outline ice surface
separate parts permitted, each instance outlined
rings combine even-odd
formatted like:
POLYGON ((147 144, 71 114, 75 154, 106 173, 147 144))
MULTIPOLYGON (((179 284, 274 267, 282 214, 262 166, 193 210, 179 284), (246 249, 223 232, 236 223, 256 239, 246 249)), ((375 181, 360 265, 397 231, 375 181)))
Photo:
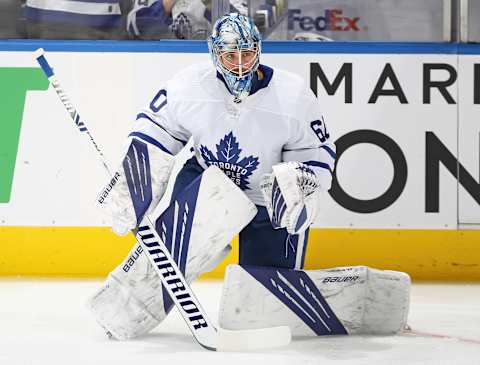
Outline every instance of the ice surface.
MULTIPOLYGON (((269 365, 338 364, 480 364, 480 284, 414 284, 412 290, 409 324, 414 331, 431 334, 435 336, 404 335, 383 337, 375 336, 353 336, 310 338, 295 338, 288 347, 272 350, 247 353, 216 353, 205 350, 195 343, 179 315, 174 311, 154 332, 141 338, 126 342, 108 340, 101 329, 96 324, 85 307, 85 300, 100 285, 100 281, 1 279, 0 284, 0 364, 5 365, 117 365, 130 364, 139 365, 190 364, 227 365, 240 364, 244 365, 265 364, 269 365)), ((194 290, 212 318, 216 320, 221 289, 221 282, 199 282, 194 285, 194 290)))

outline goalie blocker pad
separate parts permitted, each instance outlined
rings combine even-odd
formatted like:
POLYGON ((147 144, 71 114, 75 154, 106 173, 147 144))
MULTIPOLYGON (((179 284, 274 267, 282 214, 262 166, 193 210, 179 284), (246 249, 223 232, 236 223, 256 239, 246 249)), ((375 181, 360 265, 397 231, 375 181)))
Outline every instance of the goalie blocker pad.
POLYGON ((338 268, 323 270, 293 270, 248 266, 230 265, 227 269, 220 306, 219 325, 227 330, 239 330, 256 329, 275 326, 289 326, 293 335, 304 336, 336 335, 343 334, 394 334, 402 331, 406 325, 409 307, 410 277, 402 272, 377 270, 363 266, 338 268))
MULTIPOLYGON (((240 189, 217 167, 211 166, 183 190, 161 215, 156 210, 152 217, 159 235, 169 250, 189 284, 201 273, 211 270, 231 251, 229 244, 233 237, 247 225, 256 214, 256 207, 240 189)), ((124 261, 110 273, 102 288, 88 301, 88 305, 100 325, 115 338, 122 340, 135 337, 148 332, 158 325, 166 316, 174 304, 163 286, 160 279, 149 262, 140 245, 136 244, 124 261)))

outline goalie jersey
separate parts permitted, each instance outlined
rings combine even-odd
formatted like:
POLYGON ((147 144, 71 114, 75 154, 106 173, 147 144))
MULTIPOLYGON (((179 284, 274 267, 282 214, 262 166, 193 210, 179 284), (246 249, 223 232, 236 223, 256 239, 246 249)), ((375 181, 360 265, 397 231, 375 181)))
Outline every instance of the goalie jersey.
POLYGON ((261 65, 259 67, 261 77, 256 79, 248 97, 240 103, 235 103, 224 82, 210 62, 191 66, 176 75, 162 87, 158 91, 148 106, 139 113, 130 135, 144 140, 173 155, 177 154, 192 136, 193 137, 196 157, 203 169, 215 164, 233 181, 240 187, 255 204, 265 206, 264 200, 260 189, 260 182, 263 175, 272 172, 272 166, 281 162, 290 161, 302 162, 314 169, 324 192, 330 188, 336 155, 334 146, 332 142, 317 100, 305 83, 300 77, 285 71, 261 65))

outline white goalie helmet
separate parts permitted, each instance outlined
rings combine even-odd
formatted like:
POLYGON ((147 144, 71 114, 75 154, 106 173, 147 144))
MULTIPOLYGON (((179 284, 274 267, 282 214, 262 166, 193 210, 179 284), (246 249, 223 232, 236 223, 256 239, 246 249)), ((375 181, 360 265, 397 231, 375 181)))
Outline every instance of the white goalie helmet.
POLYGON ((236 13, 230 13, 218 19, 213 26, 212 34, 209 38, 208 43, 213 62, 217 70, 223 77, 229 89, 230 93, 234 96, 236 101, 240 101, 249 95, 253 77, 259 65, 259 61, 261 50, 261 38, 258 29, 250 18, 236 13))

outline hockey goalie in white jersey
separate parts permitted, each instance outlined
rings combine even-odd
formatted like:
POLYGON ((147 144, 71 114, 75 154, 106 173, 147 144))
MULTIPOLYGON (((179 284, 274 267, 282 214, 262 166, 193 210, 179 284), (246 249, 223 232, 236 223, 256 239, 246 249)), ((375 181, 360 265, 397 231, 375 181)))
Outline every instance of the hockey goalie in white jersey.
MULTIPOLYGON (((195 279, 201 272, 211 269, 228 253, 230 239, 239 232, 239 268, 230 270, 224 293, 230 293, 232 283, 246 290, 244 297, 224 295, 225 308, 220 310, 220 324, 235 329, 253 323, 258 328, 291 317, 287 315, 274 319, 247 306, 255 306, 255 300, 245 303, 239 317, 229 310, 249 298, 248 291, 258 284, 280 303, 286 298, 285 309, 301 322, 320 315, 315 323, 324 323, 331 333, 323 333, 320 327, 286 323, 308 334, 334 334, 358 332, 361 325, 348 314, 348 321, 343 321, 330 310, 324 315, 314 308, 328 306, 318 291, 328 274, 303 271, 309 228, 322 204, 323 194, 330 189, 336 154, 320 104, 304 81, 296 75, 260 64, 261 42, 259 33, 250 18, 232 12, 216 21, 208 43, 214 66, 210 63, 194 65, 180 72, 162 86, 145 109, 139 112, 129 137, 129 147, 123 163, 125 176, 110 184, 100 204, 108 209, 113 217, 113 230, 121 235, 135 229, 143 215, 152 212, 163 195, 172 170, 174 158, 192 138, 193 153, 175 177, 170 206, 154 220, 157 229, 188 281, 195 279), (289 283, 267 288, 276 278, 265 279, 270 275, 279 276, 289 283), (247 270, 257 284, 237 280, 247 270), (258 318, 251 320, 241 317, 248 312, 257 313, 258 318), (251 267, 270 267, 259 273, 251 267), (355 323, 354 329, 345 328, 347 322, 355 323), (305 309, 298 303, 308 301, 305 309), (214 199, 217 190, 222 199, 214 199), (229 299, 234 297, 237 303, 232 305, 229 299)), ((160 281, 136 246, 124 262, 110 274, 104 287, 91 299, 90 304, 98 322, 113 336, 120 339, 135 337, 152 329, 167 315, 173 303, 161 286, 160 281)), ((367 268, 343 272, 344 276, 356 276, 359 283, 367 284, 367 268)))

